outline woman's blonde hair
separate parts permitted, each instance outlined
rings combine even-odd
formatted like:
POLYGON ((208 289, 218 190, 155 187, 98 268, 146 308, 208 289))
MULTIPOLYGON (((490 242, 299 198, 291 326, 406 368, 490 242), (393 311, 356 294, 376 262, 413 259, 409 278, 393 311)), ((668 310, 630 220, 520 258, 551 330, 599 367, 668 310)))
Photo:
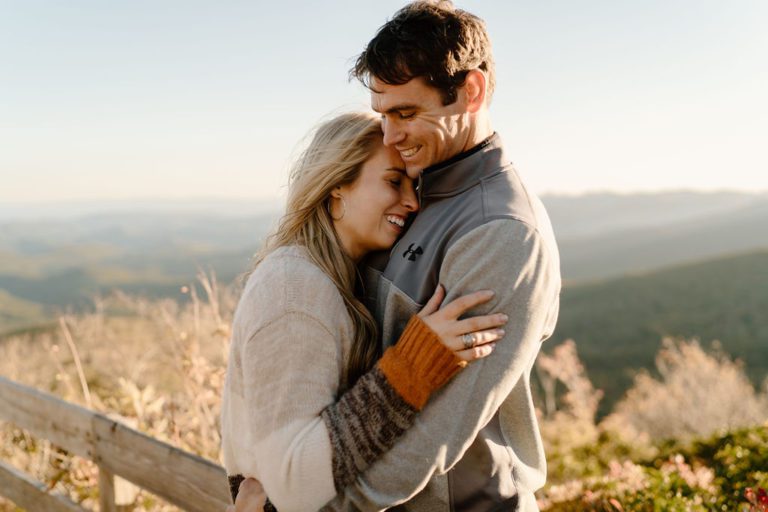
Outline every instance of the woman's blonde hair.
POLYGON ((329 276, 342 296, 353 323, 354 335, 350 357, 345 369, 344 388, 349 387, 373 366, 379 355, 376 323, 370 313, 355 294, 358 277, 356 264, 344 251, 333 225, 330 213, 330 194, 335 187, 351 183, 359 176, 363 164, 382 141, 383 136, 379 117, 371 113, 344 113, 320 124, 316 129, 310 143, 291 168, 286 211, 275 230, 267 239, 263 249, 255 256, 254 267, 276 248, 295 244, 305 248, 313 262, 329 276))

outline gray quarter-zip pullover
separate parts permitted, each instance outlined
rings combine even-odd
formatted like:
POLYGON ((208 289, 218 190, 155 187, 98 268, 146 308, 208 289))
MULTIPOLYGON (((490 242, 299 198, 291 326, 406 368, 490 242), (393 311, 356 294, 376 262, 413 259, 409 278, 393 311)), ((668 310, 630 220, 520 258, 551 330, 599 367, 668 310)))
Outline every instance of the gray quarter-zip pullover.
POLYGON ((423 306, 440 283, 448 292, 444 303, 479 289, 495 290, 494 299, 470 314, 501 312, 509 315, 505 336, 490 356, 472 363, 433 398, 401 440, 327 507, 339 510, 379 510, 400 503, 399 511, 465 511, 538 510, 533 493, 545 483, 546 465, 530 388, 530 374, 542 341, 553 333, 558 313, 560 285, 559 256, 549 219, 539 199, 525 189, 503 148, 497 134, 469 152, 424 172, 420 183, 421 209, 412 224, 388 255, 371 258, 366 288, 382 332, 384 348, 394 344, 411 315, 423 306))

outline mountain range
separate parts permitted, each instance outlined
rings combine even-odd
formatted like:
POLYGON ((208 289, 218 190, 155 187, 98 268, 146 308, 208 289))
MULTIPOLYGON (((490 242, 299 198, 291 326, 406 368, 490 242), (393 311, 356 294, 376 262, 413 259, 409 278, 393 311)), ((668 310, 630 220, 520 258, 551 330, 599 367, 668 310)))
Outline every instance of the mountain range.
MULTIPOLYGON (((768 307, 768 194, 671 192, 654 194, 592 194, 581 196, 543 196, 560 246, 564 282, 560 321, 548 348, 568 338, 575 339, 590 375, 605 390, 625 390, 635 370, 650 367, 663 336, 699 336, 705 343, 718 338, 727 353, 742 358, 756 383, 768 370, 768 331, 762 318, 768 307)), ((62 204, 39 208, 0 208, 0 330, 0 335, 51 322, 56 311, 86 305, 92 296, 115 289, 158 297, 177 297, 180 286, 193 282, 198 269, 213 270, 221 282, 229 282, 248 269, 250 258, 278 218, 278 206, 239 200, 199 200, 83 205, 62 204)), ((608 391, 604 403, 606 408, 618 398, 614 391, 608 391)))

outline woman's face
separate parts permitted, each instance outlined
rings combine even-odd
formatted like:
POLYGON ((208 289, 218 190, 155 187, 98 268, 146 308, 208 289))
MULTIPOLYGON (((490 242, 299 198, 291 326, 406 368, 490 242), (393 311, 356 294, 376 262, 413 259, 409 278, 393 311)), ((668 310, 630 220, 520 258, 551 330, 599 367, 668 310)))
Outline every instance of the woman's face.
POLYGON ((353 260, 358 261, 366 254, 371 251, 391 248, 404 228, 407 217, 419 209, 413 180, 407 177, 404 163, 396 150, 385 147, 383 143, 378 145, 369 158, 363 165, 360 173, 354 182, 339 187, 332 192, 331 211, 335 228, 347 253, 353 260))

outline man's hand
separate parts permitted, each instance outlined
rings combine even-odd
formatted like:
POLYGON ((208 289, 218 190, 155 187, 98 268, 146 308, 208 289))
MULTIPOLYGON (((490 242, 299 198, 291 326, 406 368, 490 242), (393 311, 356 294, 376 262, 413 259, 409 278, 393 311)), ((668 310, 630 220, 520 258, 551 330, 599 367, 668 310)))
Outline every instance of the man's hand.
POLYGON ((227 507, 226 512, 263 512, 266 501, 266 495, 263 488, 258 480, 252 478, 248 478, 241 482, 235 504, 227 507))

